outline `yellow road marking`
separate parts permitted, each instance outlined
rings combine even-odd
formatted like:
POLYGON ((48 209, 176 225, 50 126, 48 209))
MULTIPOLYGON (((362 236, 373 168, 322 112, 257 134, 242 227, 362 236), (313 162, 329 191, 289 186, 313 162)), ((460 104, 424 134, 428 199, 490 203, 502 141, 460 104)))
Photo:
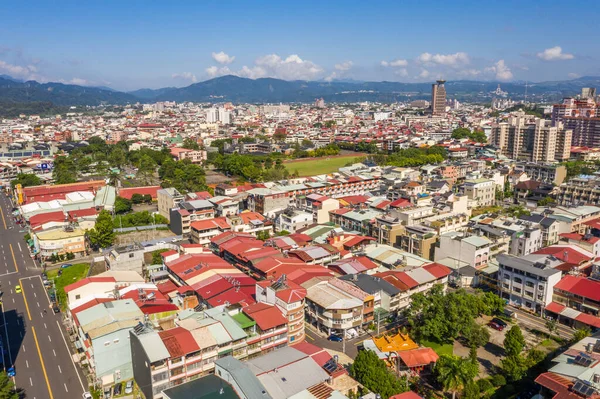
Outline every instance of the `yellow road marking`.
POLYGON ((29 319, 30 320, 32 320, 30 313, 30 312, 26 298, 24 291, 23 286, 21 279, 19 279, 19 281, 22 293, 26 308, 29 319))
MULTIPOLYGON (((17 272, 19 271, 14 252, 12 245, 13 244, 9 244, 9 245, 11 252, 12 256, 16 271, 17 272)), ((1 207, 0 209, 1 211, 1 207)))
POLYGON ((2 208, 1 206, 0 208, 0 214, 1 214, 5 230, 6 228, 7 230, 7 226, 6 222, 2 208))
POLYGON ((47 386, 50 398, 51 399, 53 399, 53 396, 51 388, 49 382, 41 352, 34 327, 32 325, 31 329, 32 328, 33 335, 37 349, 38 353, 41 363, 42 369, 47 386))
POLYGON ((316 340, 311 336, 310 335, 305 333, 305 337, 311 339, 309 340, 314 340, 312 341, 316 340))

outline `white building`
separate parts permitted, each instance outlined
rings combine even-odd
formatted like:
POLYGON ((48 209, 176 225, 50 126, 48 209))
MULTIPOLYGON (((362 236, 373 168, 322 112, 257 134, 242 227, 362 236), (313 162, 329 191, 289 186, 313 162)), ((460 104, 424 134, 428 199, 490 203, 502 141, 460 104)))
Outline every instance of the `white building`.
POLYGON ((449 232, 441 235, 438 245, 435 249, 434 259, 436 262, 448 258, 464 262, 477 269, 486 268, 490 253, 490 249, 493 244, 491 240, 483 236, 470 235, 460 232, 449 232))
POLYGON ((501 254, 496 257, 499 265, 498 278, 498 285, 501 297, 509 301, 510 304, 519 307, 523 307, 538 314, 542 314, 544 309, 552 300, 554 286, 560 281, 562 272, 554 267, 561 265, 563 261, 548 255, 535 255, 533 254, 522 257, 501 254))

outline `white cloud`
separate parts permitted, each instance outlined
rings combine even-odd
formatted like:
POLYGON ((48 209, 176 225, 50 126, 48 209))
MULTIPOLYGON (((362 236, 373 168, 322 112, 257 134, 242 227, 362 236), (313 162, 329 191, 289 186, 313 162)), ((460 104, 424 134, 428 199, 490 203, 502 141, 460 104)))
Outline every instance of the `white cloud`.
POLYGON ((19 78, 27 80, 45 80, 37 75, 38 68, 34 65, 29 65, 23 66, 11 64, 4 61, 0 60, 0 71, 1 73, 9 75, 14 78, 19 78))
POLYGON ((419 78, 423 78, 424 79, 429 77, 430 76, 430 72, 428 70, 424 69, 423 68, 418 76, 419 78))
POLYGON ((442 65, 446 66, 455 67, 462 65, 470 64, 470 59, 467 53, 461 52, 456 52, 458 53, 443 55, 445 54, 432 54, 425 52, 420 55, 416 60, 421 63, 429 66, 434 65, 442 65))
POLYGON ((59 79, 60 83, 73 85, 86 86, 92 86, 96 83, 82 78, 73 77, 75 78, 69 79, 71 80, 59 79))
POLYGON ((381 65, 385 67, 405 67, 408 65, 408 61, 404 59, 394 59, 396 60, 388 61, 381 61, 381 65))
POLYGON ((457 72, 459 73, 457 74, 461 76, 475 77, 480 75, 481 73, 481 71, 476 69, 468 69, 457 72))
POLYGON ((485 71, 495 74, 495 78, 499 80, 504 80, 502 81, 510 80, 514 77, 509 67, 506 65, 504 60, 500 60, 492 66, 485 69, 485 71))
POLYGON ((574 54, 564 53, 563 54, 562 49, 560 46, 556 46, 551 48, 545 49, 543 52, 537 53, 537 57, 541 59, 546 61, 569 60, 574 58, 574 54))
POLYGON ((234 62, 235 58, 235 56, 230 56, 224 52, 222 51, 218 53, 212 52, 212 57, 217 63, 222 64, 230 64, 234 62))
POLYGON ((353 64, 353 62, 351 61, 345 61, 345 62, 337 64, 334 66, 336 70, 343 71, 347 71, 352 68, 353 64))
POLYGON ((190 72, 184 72, 182 73, 178 73, 172 74, 172 78, 174 79, 187 80, 193 82, 191 83, 196 83, 197 81, 197 79, 195 75, 190 72))
POLYGON ((579 74, 575 73, 571 73, 573 72, 569 73, 568 72, 568 77, 574 79, 579 78, 580 76, 579 74))
POLYGON ((206 73, 211 77, 221 76, 229 74, 255 79, 265 77, 270 77, 288 80, 314 80, 323 77, 324 69, 311 61, 301 59, 298 55, 294 54, 284 58, 276 54, 269 54, 256 59, 253 66, 243 66, 239 71, 234 71, 226 66, 220 67, 212 66, 206 69, 206 73))
POLYGON ((408 77, 409 74, 406 68, 402 68, 395 71, 394 70, 394 74, 401 77, 408 77))

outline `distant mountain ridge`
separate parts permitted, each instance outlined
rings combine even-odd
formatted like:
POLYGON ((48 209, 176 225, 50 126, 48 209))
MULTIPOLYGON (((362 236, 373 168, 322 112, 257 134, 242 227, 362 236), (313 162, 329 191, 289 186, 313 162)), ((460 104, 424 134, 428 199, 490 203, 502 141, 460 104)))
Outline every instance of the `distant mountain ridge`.
MULTIPOLYGON (((219 77, 180 88, 170 87, 155 89, 141 89, 129 92, 121 92, 105 87, 88 87, 58 83, 39 83, 35 81, 25 82, 4 75, 0 77, 0 102, 24 103, 29 102, 49 102, 61 106, 82 105, 121 104, 141 102, 169 101, 254 103, 303 102, 311 102, 318 98, 323 98, 328 102, 344 102, 367 101, 391 102, 430 97, 431 83, 374 82, 350 81, 289 81, 271 78, 249 79, 231 75, 219 77)), ((530 96, 541 95, 548 101, 556 101, 563 97, 578 94, 582 87, 600 87, 600 77, 589 76, 566 81, 556 81, 535 83, 457 80, 446 82, 448 97, 464 101, 489 101, 498 85, 513 99, 521 99, 526 93, 530 96)))

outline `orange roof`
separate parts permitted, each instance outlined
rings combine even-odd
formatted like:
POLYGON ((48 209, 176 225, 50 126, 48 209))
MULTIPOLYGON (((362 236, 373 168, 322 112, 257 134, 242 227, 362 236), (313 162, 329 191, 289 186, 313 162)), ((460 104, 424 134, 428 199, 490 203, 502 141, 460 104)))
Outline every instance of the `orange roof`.
POLYGON ((406 351, 416 349, 420 347, 406 334, 399 333, 393 336, 385 335, 379 338, 373 338, 373 341, 379 350, 383 352, 393 352, 406 351))
POLYGON ((399 356, 405 365, 410 368, 424 366, 434 363, 440 358, 433 349, 429 348, 420 348, 418 349, 410 350, 399 352, 399 356))

